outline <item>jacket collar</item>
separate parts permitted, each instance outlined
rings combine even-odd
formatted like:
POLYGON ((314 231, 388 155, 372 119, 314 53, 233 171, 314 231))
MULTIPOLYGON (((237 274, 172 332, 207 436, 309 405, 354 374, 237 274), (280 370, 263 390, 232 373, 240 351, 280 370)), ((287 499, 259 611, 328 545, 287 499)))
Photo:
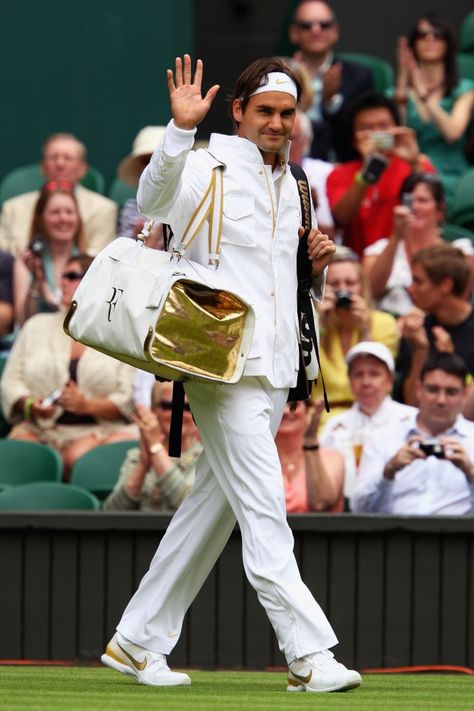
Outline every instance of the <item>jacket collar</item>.
MULTIPOLYGON (((229 160, 233 162, 237 159, 243 161, 241 162, 263 165, 263 160, 262 155, 256 144, 245 138, 237 136, 230 136, 221 134, 213 133, 210 138, 209 145, 207 150, 216 160, 225 165, 229 160)), ((285 165, 288 161, 290 146, 289 140, 281 153, 282 164, 285 165)))

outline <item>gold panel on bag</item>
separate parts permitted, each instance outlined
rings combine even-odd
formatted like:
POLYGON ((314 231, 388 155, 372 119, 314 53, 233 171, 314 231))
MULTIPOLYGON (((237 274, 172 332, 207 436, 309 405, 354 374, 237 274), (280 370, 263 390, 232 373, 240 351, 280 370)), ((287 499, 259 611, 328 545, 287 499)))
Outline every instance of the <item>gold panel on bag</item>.
POLYGON ((209 288, 189 280, 183 279, 175 282, 169 293, 156 325, 150 351, 153 358, 166 363, 173 367, 184 368, 196 374, 226 380, 232 377, 239 357, 247 310, 247 306, 236 297, 228 292, 209 288))

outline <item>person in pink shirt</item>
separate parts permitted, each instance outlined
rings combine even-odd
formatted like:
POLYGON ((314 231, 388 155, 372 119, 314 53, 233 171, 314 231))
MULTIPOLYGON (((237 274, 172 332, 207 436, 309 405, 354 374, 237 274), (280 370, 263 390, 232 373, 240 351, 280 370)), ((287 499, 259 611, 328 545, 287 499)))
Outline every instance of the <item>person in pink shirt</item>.
POLYGON ((319 447, 316 431, 320 415, 321 404, 316 405, 308 420, 308 410, 304 403, 299 403, 292 413, 290 406, 286 406, 275 440, 282 468, 287 513, 303 513, 311 511, 324 512, 341 512, 344 508, 343 486, 344 472, 344 461, 342 455, 337 451, 319 447))

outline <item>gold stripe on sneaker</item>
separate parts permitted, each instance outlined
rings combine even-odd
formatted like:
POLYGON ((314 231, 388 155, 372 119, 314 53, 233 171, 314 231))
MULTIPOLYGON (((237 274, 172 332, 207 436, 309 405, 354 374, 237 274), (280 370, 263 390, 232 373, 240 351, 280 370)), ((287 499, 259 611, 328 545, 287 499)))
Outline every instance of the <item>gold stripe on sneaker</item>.
MULTIPOLYGON (((310 670, 309 674, 306 676, 301 676, 297 674, 293 671, 291 669, 291 674, 299 681, 305 684, 307 684, 311 681, 312 675, 312 670, 310 670)), ((291 684, 291 680, 289 680, 290 682, 291 684)))
MULTIPOLYGON (((135 668, 139 671, 143 671, 147 665, 147 657, 141 662, 139 662, 132 657, 117 641, 117 645, 120 649, 130 661, 135 668)), ((108 652, 112 657, 118 661, 120 661, 116 656, 108 652)))

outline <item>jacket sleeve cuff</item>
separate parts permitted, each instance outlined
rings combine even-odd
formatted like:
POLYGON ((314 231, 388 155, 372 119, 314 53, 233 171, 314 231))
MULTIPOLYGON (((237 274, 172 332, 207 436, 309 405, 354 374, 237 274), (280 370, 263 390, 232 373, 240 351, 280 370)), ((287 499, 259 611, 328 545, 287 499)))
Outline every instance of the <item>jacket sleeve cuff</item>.
POLYGON ((194 138, 196 133, 196 129, 187 130, 176 127, 173 118, 167 125, 163 146, 163 150, 166 155, 173 157, 178 155, 183 152, 192 148, 194 143, 194 138))

